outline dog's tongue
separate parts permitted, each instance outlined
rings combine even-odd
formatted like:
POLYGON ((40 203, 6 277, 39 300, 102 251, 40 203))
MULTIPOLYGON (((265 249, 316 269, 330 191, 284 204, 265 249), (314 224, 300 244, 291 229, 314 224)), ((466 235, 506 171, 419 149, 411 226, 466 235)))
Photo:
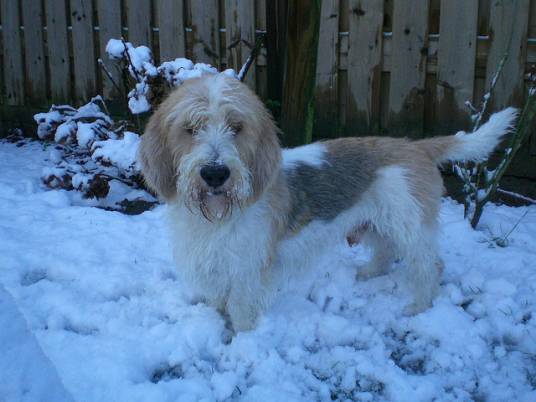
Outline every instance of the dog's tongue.
POLYGON ((226 211, 227 205, 227 201, 226 196, 222 193, 219 194, 211 193, 207 194, 206 201, 206 206, 212 215, 218 219, 222 218, 226 211))

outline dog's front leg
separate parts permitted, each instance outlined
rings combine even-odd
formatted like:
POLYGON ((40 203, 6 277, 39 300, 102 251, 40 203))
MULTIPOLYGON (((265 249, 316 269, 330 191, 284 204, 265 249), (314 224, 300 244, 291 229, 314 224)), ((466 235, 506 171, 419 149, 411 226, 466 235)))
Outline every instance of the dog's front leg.
POLYGON ((258 317, 265 308, 267 303, 268 293, 267 273, 265 268, 254 272, 241 275, 233 281, 227 301, 227 313, 229 314, 234 331, 237 332, 246 331, 254 328, 258 317))

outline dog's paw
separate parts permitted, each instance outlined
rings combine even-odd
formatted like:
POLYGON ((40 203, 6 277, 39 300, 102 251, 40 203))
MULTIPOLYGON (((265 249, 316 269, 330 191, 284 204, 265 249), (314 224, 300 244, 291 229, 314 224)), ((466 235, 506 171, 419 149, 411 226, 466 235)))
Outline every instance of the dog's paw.
POLYGON ((359 270, 356 275, 356 279, 359 281, 365 281, 372 278, 378 275, 375 275, 369 272, 363 270, 359 270))
POLYGON ((404 307, 403 312, 404 316, 414 316, 427 310, 430 306, 431 308, 431 304, 421 303, 414 302, 404 307))
POLYGON ((369 263, 364 266, 357 272, 356 277, 357 281, 364 281, 369 279, 387 274, 389 270, 389 267, 381 266, 376 265, 378 264, 369 263))
POLYGON ((243 332, 253 330, 255 327, 256 322, 255 320, 243 319, 236 319, 232 320, 232 330, 233 330, 235 334, 239 332, 243 332))

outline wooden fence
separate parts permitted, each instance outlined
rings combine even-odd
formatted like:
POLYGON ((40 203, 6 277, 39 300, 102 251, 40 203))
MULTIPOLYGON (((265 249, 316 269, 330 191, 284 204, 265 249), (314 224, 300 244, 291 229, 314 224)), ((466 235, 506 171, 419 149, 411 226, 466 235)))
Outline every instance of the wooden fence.
MULTIPOLYGON (((438 133, 446 133, 469 126, 467 100, 478 104, 505 51, 510 54, 494 98, 494 109, 513 104, 522 105, 526 87, 526 74, 536 62, 536 0, 323 0, 317 66, 317 101, 315 131, 317 138, 345 135, 384 134, 417 137, 438 133)), ((2 111, 17 106, 44 108, 53 102, 83 103, 99 92, 110 98, 114 96, 113 88, 95 61, 101 56, 109 66, 104 50, 108 39, 123 37, 137 45, 144 44, 152 48, 156 62, 183 56, 224 68, 239 68, 247 56, 257 34, 281 25, 277 19, 269 19, 272 3, 286 4, 280 0, 0 0, 0 73, 3 78, 0 93, 2 111)), ((265 48, 248 76, 248 82, 264 100, 269 98, 269 63, 280 63, 280 60, 269 60, 265 48)), ((522 152, 522 161, 514 174, 536 178, 536 138, 533 134, 530 144, 522 152)))

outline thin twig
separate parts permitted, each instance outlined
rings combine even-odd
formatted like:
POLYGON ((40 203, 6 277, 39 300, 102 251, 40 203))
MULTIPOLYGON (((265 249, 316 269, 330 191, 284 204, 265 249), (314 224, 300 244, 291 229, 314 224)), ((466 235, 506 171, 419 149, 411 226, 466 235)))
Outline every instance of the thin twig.
POLYGON ((102 172, 97 172, 96 175, 99 175, 104 177, 110 180, 117 180, 127 185, 132 186, 135 188, 139 188, 139 187, 135 182, 131 180, 125 179, 102 172))
POLYGON ((473 132, 476 132, 480 127, 482 123, 482 119, 487 112, 488 106, 493 93, 502 72, 505 64, 509 56, 507 51, 503 55, 500 61, 496 71, 492 79, 488 93, 484 95, 484 101, 481 109, 477 116, 473 129, 473 132))
POLYGON ((125 54, 127 58, 128 62, 131 67, 133 73, 135 77, 137 82, 141 82, 139 75, 133 63, 129 53, 127 44, 123 37, 121 40, 124 46, 125 50, 125 54))
POLYGON ((100 67, 101 67, 105 74, 111 82, 113 85, 118 91, 121 95, 122 91, 121 89, 114 79, 112 75, 105 65, 102 59, 100 58, 98 58, 98 63, 100 67))
POLYGON ((528 214, 529 210, 528 208, 523 215, 519 218, 512 228, 503 238, 503 244, 505 243, 511 233, 516 229, 526 215, 528 214))
POLYGON ((259 34, 256 40, 255 45, 251 51, 251 52, 243 66, 241 68, 238 74, 238 79, 243 82, 251 66, 256 59, 259 53, 265 38, 265 34, 259 34))

